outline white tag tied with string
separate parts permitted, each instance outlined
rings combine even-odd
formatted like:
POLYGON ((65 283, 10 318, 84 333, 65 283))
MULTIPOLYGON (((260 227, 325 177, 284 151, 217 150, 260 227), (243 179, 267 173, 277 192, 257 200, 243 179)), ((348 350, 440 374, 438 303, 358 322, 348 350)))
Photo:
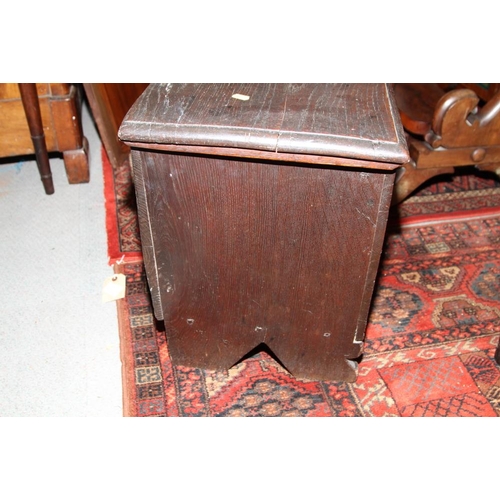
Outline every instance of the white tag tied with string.
POLYGON ((115 274, 107 278, 104 282, 102 297, 103 302, 107 302, 117 300, 125 297, 126 283, 126 279, 124 274, 115 274))

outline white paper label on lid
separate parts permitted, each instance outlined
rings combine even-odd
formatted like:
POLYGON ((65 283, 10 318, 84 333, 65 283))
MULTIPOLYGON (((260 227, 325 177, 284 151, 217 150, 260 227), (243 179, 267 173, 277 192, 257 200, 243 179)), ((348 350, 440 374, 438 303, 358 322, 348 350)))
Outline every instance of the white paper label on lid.
POLYGON ((235 94, 233 94, 232 97, 233 98, 244 101, 246 101, 250 99, 250 96, 237 93, 235 94))

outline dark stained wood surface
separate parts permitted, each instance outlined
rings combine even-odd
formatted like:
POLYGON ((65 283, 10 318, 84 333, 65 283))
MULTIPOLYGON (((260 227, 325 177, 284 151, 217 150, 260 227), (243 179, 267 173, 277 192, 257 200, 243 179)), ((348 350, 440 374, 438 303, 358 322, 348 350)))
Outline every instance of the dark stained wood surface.
POLYGON ((348 360, 360 356, 369 307, 382 245, 394 174, 348 169, 315 168, 307 166, 146 151, 132 151, 144 254, 156 316, 164 319, 171 356, 175 364, 215 369, 227 369, 259 344, 266 344, 293 375, 315 379, 356 380, 355 363, 348 360))
POLYGON ((132 149, 132 160, 144 259, 156 318, 164 320, 170 355, 174 364, 226 370, 258 346, 266 345, 293 375, 310 379, 355 381, 357 373, 355 359, 361 355, 365 328, 383 242, 396 168, 409 158, 390 87, 382 84, 214 84, 150 85, 126 115, 118 134, 132 149), (234 92, 249 96, 248 100, 233 99, 234 92))
POLYGON ((36 160, 42 183, 46 194, 54 194, 54 187, 44 132, 40 108, 38 100, 37 88, 35 83, 19 83, 18 85, 32 141, 36 157, 36 160))
POLYGON ((395 84, 394 88, 397 106, 401 114, 402 123, 405 129, 415 134, 424 136, 431 128, 434 112, 439 101, 445 93, 443 89, 437 84, 418 84, 395 84))
POLYGON ((239 148, 284 153, 318 155, 394 163, 399 164, 408 160, 406 144, 392 90, 388 84, 151 84, 127 114, 119 132, 119 137, 126 142, 239 148), (240 100, 232 97, 235 93, 249 96, 248 100, 240 100))

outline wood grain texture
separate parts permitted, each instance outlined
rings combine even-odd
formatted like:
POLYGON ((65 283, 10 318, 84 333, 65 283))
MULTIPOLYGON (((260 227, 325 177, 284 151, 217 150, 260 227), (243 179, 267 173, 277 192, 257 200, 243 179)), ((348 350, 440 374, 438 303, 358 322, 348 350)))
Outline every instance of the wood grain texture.
POLYGON ((76 86, 71 86, 67 95, 55 97, 51 99, 51 112, 56 139, 56 144, 57 151, 65 151, 78 150, 83 148, 84 137, 81 116, 81 95, 76 86))
POLYGON ((266 344, 295 376, 317 379, 356 380, 355 364, 346 360, 360 355, 368 311, 382 245, 394 174, 388 173, 276 163, 254 162, 224 158, 134 151, 134 161, 141 229, 149 259, 148 272, 155 308, 164 318, 172 360, 177 364, 215 369, 228 368, 261 343, 266 344))
MULTIPOLYGON (((58 96, 65 96, 69 94, 71 85, 67 83, 36 83, 37 92, 39 99, 50 98, 58 96)), ((19 100, 21 96, 17 83, 0 83, 0 100, 19 100)))
POLYGON ((394 89, 396 101, 404 128, 412 133, 423 136, 431 129, 434 112, 437 104, 445 93, 438 84, 415 84, 395 84, 394 89))
MULTIPOLYGON (((315 165, 351 167, 393 171, 396 167, 394 163, 382 162, 378 161, 375 163, 367 160, 355 159, 348 159, 340 157, 292 153, 279 153, 271 151, 266 151, 224 147, 159 144, 149 145, 156 151, 160 151, 180 153, 206 154, 212 156, 224 156, 238 158, 243 158, 260 160, 283 161, 294 164, 296 163, 315 164, 315 165)), ((146 145, 143 143, 127 142, 127 145, 133 148, 143 149, 146 145)))
POLYGON ((63 151, 63 158, 68 181, 71 184, 86 183, 90 181, 89 156, 89 146, 87 138, 83 137, 82 147, 75 150, 69 150, 63 151))
POLYGON ((226 370, 258 346, 266 345, 293 375, 310 379, 355 381, 357 373, 355 359, 361 354, 367 318, 380 257, 396 168, 410 159, 390 86, 381 84, 151 84, 127 113, 118 134, 132 149, 132 159, 146 269, 156 317, 164 320, 169 349, 174 364, 226 370), (233 98, 235 92, 249 97, 246 101, 233 98))
POLYGON ((127 114, 118 134, 123 141, 156 144, 174 144, 253 149, 268 151, 342 157, 400 164, 408 160, 404 136, 391 87, 385 84, 151 84, 127 114), (244 101, 231 97, 236 93, 250 96, 244 101))
MULTIPOLYGON (((16 99, 8 99, 0 102, 0 157, 7 157, 21 155, 34 154, 35 150, 31 138, 25 113, 20 96, 16 99)), ((48 151, 57 151, 57 137, 51 112, 50 101, 47 99, 40 99, 40 108, 46 145, 48 151)))
MULTIPOLYGON (((36 84, 46 146, 49 152, 62 152, 66 150, 76 150, 83 147, 83 133, 81 125, 81 108, 78 92, 76 86, 65 84, 36 84)), ((35 152, 17 84, 0 84, 0 157, 6 157, 31 154, 35 152)))
POLYGON ((436 136, 428 139, 433 148, 441 147, 450 148, 469 146, 500 146, 500 90, 478 111, 479 97, 470 89, 458 89, 448 93, 438 102, 433 121, 433 132, 436 136))
POLYGON ((147 200, 148 198, 147 187, 144 180, 144 175, 145 167, 142 160, 147 158, 139 150, 131 150, 131 162, 137 205, 140 235, 141 237, 141 247, 151 295, 154 314, 158 320, 163 320, 164 316, 161 298, 161 291, 158 278, 157 264, 155 255, 156 251, 154 247, 153 226, 156 226, 151 219, 147 200))

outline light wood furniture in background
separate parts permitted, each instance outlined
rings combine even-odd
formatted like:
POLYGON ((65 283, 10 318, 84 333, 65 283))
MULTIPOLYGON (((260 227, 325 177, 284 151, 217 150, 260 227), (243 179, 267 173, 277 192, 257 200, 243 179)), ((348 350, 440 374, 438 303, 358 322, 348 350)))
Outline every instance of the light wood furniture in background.
POLYGON ((0 88, 0 158, 36 154, 42 180, 47 194, 53 193, 47 152, 62 152, 66 173, 70 184, 89 182, 88 143, 83 134, 81 122, 81 101, 77 86, 65 83, 36 83, 37 103, 35 98, 33 85, 24 84, 24 103, 18 83, 1 83, 0 88), (38 104, 42 128, 37 117, 38 113, 38 104), (30 118, 28 123, 27 113, 30 118))

